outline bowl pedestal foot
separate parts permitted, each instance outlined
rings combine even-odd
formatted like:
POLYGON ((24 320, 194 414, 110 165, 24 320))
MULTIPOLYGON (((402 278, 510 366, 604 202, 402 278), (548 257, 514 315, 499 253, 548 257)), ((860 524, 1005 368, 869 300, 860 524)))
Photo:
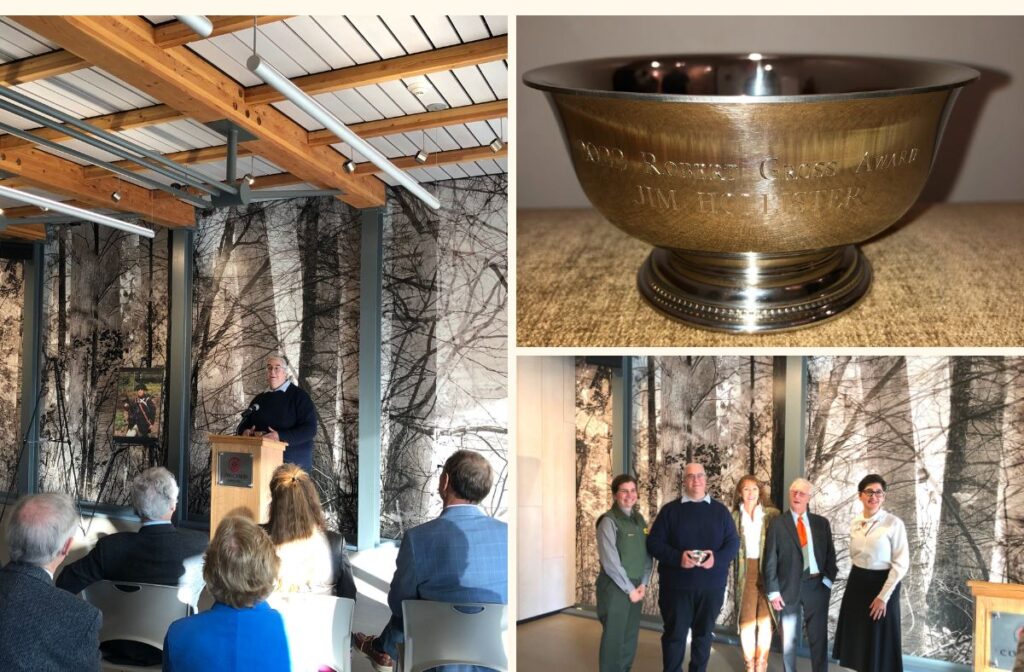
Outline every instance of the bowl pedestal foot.
POLYGON ((837 248, 784 254, 735 253, 721 254, 654 248, 638 272, 638 285, 641 293, 657 310, 670 317, 700 328, 741 333, 773 332, 804 327, 832 318, 853 306, 868 290, 871 280, 871 268, 863 254, 854 244, 837 248))

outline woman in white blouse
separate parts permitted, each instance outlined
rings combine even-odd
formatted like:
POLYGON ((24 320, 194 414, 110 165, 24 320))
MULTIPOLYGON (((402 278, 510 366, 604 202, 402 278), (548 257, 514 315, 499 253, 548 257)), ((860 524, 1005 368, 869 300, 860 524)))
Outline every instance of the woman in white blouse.
POLYGON ((764 593, 764 583, 760 573, 760 561, 764 550, 765 534, 769 524, 780 512, 771 506, 758 479, 752 475, 744 475, 737 484, 734 499, 733 519, 740 537, 740 549, 733 566, 734 599, 742 651, 744 656, 746 672, 766 672, 772 637, 772 613, 764 593))
POLYGON ((870 474, 859 482, 858 489, 863 512, 853 519, 849 549, 852 565, 840 609, 833 654, 842 666, 862 672, 903 672, 900 611, 900 582, 909 569, 910 556, 905 525, 898 517, 882 509, 885 497, 886 481, 878 474, 870 474))

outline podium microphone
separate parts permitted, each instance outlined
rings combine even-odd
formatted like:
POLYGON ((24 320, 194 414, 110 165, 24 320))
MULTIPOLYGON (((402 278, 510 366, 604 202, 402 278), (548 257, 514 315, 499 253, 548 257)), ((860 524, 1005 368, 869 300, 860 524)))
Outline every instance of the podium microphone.
POLYGON ((253 403, 249 408, 241 412, 241 417, 242 421, 246 420, 255 412, 259 411, 260 407, 258 403, 253 403))

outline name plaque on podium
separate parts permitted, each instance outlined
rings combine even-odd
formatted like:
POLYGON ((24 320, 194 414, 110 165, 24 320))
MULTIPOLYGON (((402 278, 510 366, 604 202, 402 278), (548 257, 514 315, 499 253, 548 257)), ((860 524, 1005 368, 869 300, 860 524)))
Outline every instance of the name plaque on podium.
POLYGON ((234 452, 225 452, 218 452, 218 484, 223 486, 253 488, 253 455, 248 453, 234 452))

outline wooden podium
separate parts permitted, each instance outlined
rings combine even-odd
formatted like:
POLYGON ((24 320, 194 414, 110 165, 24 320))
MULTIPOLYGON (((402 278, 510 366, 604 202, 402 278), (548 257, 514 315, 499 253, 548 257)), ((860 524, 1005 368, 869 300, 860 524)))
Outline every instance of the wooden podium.
POLYGON ((994 672, 998 670, 1014 670, 1014 661, 1019 639, 1024 633, 1024 585, 969 580, 968 584, 975 599, 974 670, 978 672, 994 672))
POLYGON ((211 434, 212 472, 210 522, 210 533, 211 539, 223 517, 239 515, 247 517, 258 523, 265 522, 270 500, 269 484, 274 470, 283 463, 283 453, 287 443, 259 437, 211 434))

